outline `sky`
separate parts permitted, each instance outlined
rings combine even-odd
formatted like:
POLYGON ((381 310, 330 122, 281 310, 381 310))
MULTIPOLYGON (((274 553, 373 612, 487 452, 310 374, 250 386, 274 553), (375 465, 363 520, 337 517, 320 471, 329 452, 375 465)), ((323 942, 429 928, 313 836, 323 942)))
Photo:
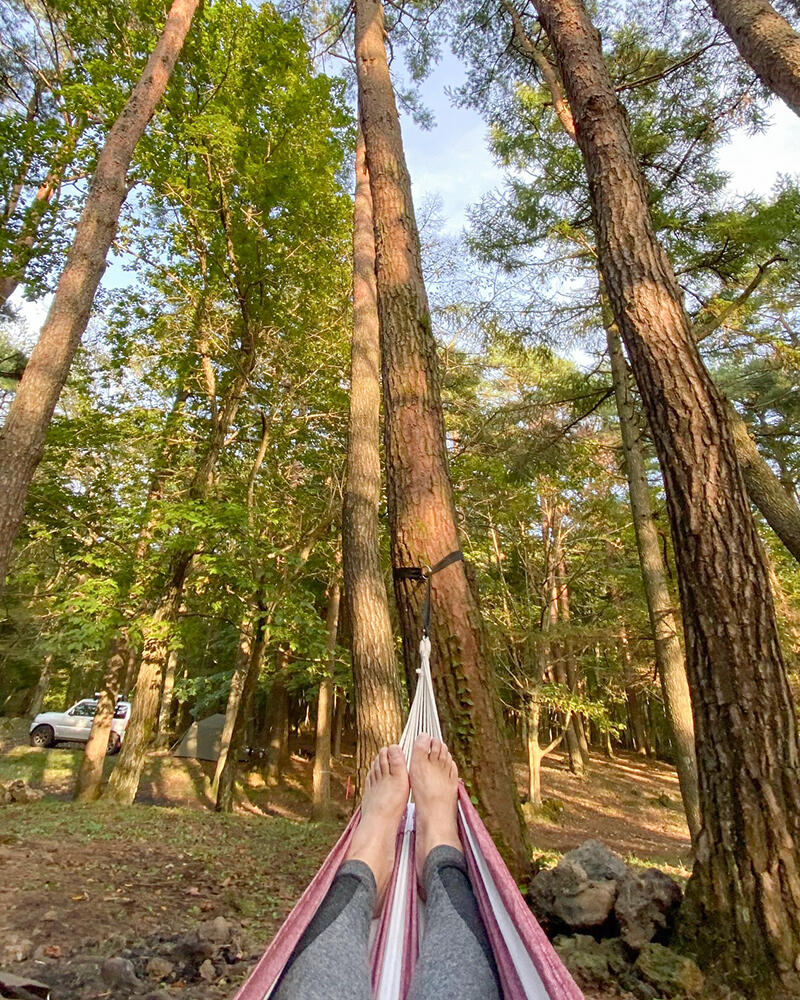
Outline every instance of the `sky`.
MULTIPOLYGON (((451 54, 446 53, 424 85, 423 97, 434 118, 434 128, 425 131, 406 115, 402 119, 403 136, 416 205, 431 196, 439 199, 445 228, 450 235, 458 235, 467 224, 467 209, 503 181, 489 151, 486 125, 476 112, 453 106, 446 92, 462 83, 464 69, 451 54)), ((762 134, 752 135, 741 130, 720 155, 720 167, 731 176, 729 187, 732 194, 768 194, 779 176, 796 172, 800 163, 800 118, 776 100, 771 110, 771 124, 762 134)), ((26 304, 16 295, 12 302, 22 314, 23 324, 14 339, 21 341, 20 346, 31 346, 46 313, 48 300, 26 304)), ((127 284, 129 277, 113 261, 106 272, 105 285, 127 284)))
MULTIPOLYGON (((445 89, 458 86, 463 78, 463 70, 453 56, 447 55, 424 85, 423 98, 434 114, 437 125, 427 132, 406 117, 402 121, 404 142, 416 203, 431 195, 440 197, 447 228, 454 235, 466 224, 466 209, 484 194, 500 184, 501 180, 488 149, 486 125, 475 111, 452 107, 445 89)), ((720 167, 731 176, 730 189, 733 194, 769 193, 779 175, 796 173, 800 166, 800 119, 781 102, 776 101, 771 111, 772 124, 764 134, 751 135, 742 130, 720 156, 720 167)))

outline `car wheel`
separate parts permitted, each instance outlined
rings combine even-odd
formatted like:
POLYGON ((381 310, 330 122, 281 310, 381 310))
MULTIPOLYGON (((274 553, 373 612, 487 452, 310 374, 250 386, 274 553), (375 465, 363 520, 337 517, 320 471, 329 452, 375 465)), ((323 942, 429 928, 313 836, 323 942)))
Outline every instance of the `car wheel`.
POLYGON ((115 732, 110 733, 106 753, 109 756, 116 755, 121 750, 121 740, 119 734, 115 732))
POLYGON ((36 727, 30 734, 30 742, 31 746, 42 748, 49 748, 55 745, 54 731, 52 727, 45 724, 36 727))

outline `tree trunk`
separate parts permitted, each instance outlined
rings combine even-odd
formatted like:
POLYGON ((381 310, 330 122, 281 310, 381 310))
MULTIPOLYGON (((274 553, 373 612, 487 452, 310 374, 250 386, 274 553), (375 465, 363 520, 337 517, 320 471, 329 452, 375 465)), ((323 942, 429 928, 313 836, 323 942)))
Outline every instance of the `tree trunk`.
POLYGON ((737 461, 724 401, 713 385, 697 351, 674 272, 652 229, 644 183, 630 140, 624 114, 604 63, 599 36, 579 0, 534 0, 556 55, 588 173, 600 264, 615 319, 624 340, 663 471, 682 602, 687 665, 694 711, 703 824, 683 912, 684 925, 695 935, 693 946, 704 961, 717 959, 733 974, 752 976, 753 992, 774 993, 780 981, 788 988, 800 987, 794 964, 800 948, 800 759, 793 703, 780 650, 768 575, 737 461))
MULTIPOLYGON (((249 618, 243 622, 240 632, 236 664, 232 678, 226 707, 225 718, 220 738, 220 748, 210 793, 219 811, 230 811, 220 805, 220 782, 226 767, 232 741, 250 665, 252 661, 253 632, 249 618)), ((230 781, 231 789, 234 782, 230 781)))
POLYGON ((98 701, 98 705, 77 778, 74 796, 75 801, 94 801, 100 797, 103 774, 104 763, 107 752, 116 703, 119 696, 126 669, 126 661, 124 655, 124 643, 118 638, 112 641, 102 690, 98 701))
POLYGON ((354 215, 353 325, 347 467, 342 517, 342 550, 346 600, 351 633, 351 649, 357 721, 356 786, 359 791, 371 763, 381 746, 397 743, 402 729, 401 691, 387 595, 381 565, 379 545, 380 465, 380 344, 375 277, 375 252, 371 198, 362 134, 360 130, 356 150, 356 185, 354 215))
MULTIPOLYGON (((249 637, 244 646, 240 646, 243 656, 246 649, 249 653, 240 696, 227 745, 222 739, 221 744, 226 750, 225 757, 221 765, 218 761, 214 782, 215 809, 221 812, 231 812, 239 761, 244 742, 250 710, 258 683, 267 639, 267 617, 263 615, 257 621, 253 637, 249 637)), ((228 726, 227 712, 225 726, 228 726)))
POLYGON ((333 743, 333 757, 336 761, 341 759, 341 752, 343 731, 346 706, 346 701, 344 693, 341 689, 337 689, 336 694, 333 727, 334 736, 333 743))
MULTIPOLYGON (((388 498, 394 568, 432 565, 460 548, 452 486, 449 479, 436 347, 422 274, 420 247, 394 95, 386 57, 383 10, 376 0, 356 0, 356 61, 362 123, 373 204, 377 267, 376 274, 381 335, 388 498)), ((509 752, 479 608, 462 560, 450 565, 432 578, 433 643, 432 670, 445 732, 468 787, 476 795, 485 820, 513 872, 521 876, 528 866, 527 834, 514 784, 509 752)), ((396 591, 407 665, 417 659, 423 589, 411 581, 396 581, 396 591)))
MULTIPOLYGON (((562 515, 556 506, 542 498, 542 535, 545 548, 545 606, 542 621, 542 631, 546 632, 559 621, 559 594, 556 572, 561 556, 561 545, 562 515)), ((565 741, 570 771, 578 777, 584 777, 584 759, 581 751, 573 717, 565 714, 565 741)), ((564 652, 561 644, 551 640, 547 645, 549 666, 554 680, 563 687, 571 691, 572 689, 563 657, 564 652)))
POLYGON ((333 716, 333 673, 335 665, 335 655, 338 624, 339 618, 340 584, 337 576, 330 586, 327 612, 328 654, 327 673, 320 683, 317 709, 315 755, 313 769, 313 790, 312 819, 317 820, 328 818, 331 813, 330 772, 331 766, 331 735, 333 716))
POLYGON ((527 747, 529 770, 529 800, 536 809, 542 805, 541 785, 541 766, 542 756, 539 738, 539 728, 541 707, 539 702, 534 696, 528 700, 527 735, 527 747))
POLYGON ((49 652, 44 659, 40 675, 38 680, 30 703, 28 715, 31 720, 41 712, 44 699, 46 695, 50 680, 53 654, 49 652))
MULTIPOLYGON (((559 621, 570 622, 569 581, 567 575, 562 532, 558 532, 557 599, 559 621)), ((590 767, 590 755, 582 717, 578 713, 573 713, 571 723, 573 738, 579 752, 584 770, 590 767)), ((567 683, 571 692, 576 693, 581 682, 578 676, 573 644, 566 635, 563 642, 563 653, 565 662, 567 683)))
POLYGON ((609 316, 606 331, 629 489, 629 497, 646 601, 654 639, 654 651, 667 717, 670 727, 683 803, 692 840, 695 845, 701 828, 701 820, 691 701, 684 657, 654 517, 641 442, 628 381, 628 374, 617 329, 609 316))
POLYGON ((175 679, 178 663, 178 652, 174 649, 170 649, 168 656, 162 689, 157 726, 157 745, 162 747, 170 745, 173 733, 171 725, 172 713, 172 705, 175 679))
MULTIPOLYGON (((770 526, 795 558, 800 562, 800 511, 792 487, 787 487, 759 452, 742 419, 733 407, 729 406, 728 410, 738 461, 750 500, 760 511, 770 526)), ((561 84, 549 61, 526 32, 520 13, 509 0, 502 0, 504 6, 511 16, 515 37, 523 52, 527 54, 539 69, 550 91, 559 120, 571 139, 577 142, 574 124, 569 106, 565 101, 561 84)), ((693 333, 698 344, 721 324, 718 318, 711 327, 695 325, 693 333)))
POLYGON ((726 29, 741 55, 765 86, 781 98, 796 114, 800 115, 800 35, 782 15, 766 0, 708 0, 714 15, 726 29))
POLYGON ((9 411, 0 438, 0 587, 4 582, 16 534, 22 519, 28 487, 41 458, 51 418, 85 328, 116 230, 121 207, 127 193, 127 175, 134 149, 164 92, 188 32, 199 0, 173 0, 164 29, 127 103, 109 133, 100 155, 66 264, 43 327, 9 411))
POLYGON ((172 558, 168 576, 169 584, 153 617, 152 625, 145 637, 130 718, 121 750, 103 797, 126 806, 132 804, 135 798, 160 702, 162 679, 169 652, 170 626, 177 618, 182 599, 185 580, 193 558, 192 552, 178 551, 172 558))
POLYGON ((289 728, 287 676, 289 663, 289 653, 285 646, 279 646, 277 653, 277 665, 267 703, 268 729, 269 737, 264 775, 267 784, 275 786, 280 782, 282 770, 288 757, 288 732, 289 728))
POLYGON ((759 451, 744 421, 729 403, 728 410, 737 457, 748 494, 751 500, 792 555, 800 562, 800 508, 791 493, 787 491, 759 451))

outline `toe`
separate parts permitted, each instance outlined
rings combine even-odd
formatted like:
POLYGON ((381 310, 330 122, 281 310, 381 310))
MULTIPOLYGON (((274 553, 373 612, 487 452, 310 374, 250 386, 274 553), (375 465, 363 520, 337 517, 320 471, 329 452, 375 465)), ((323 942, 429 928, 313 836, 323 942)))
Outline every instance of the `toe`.
POLYGON ((414 751, 416 752, 423 753, 427 755, 430 751, 432 742, 431 738, 428 734, 422 733, 416 739, 414 745, 414 751))
POLYGON ((400 747, 396 745, 391 745, 387 751, 388 762, 390 773, 394 776, 402 774, 406 768, 405 758, 400 747))
POLYGON ((436 762, 440 756, 443 743, 438 739, 434 737, 431 740, 429 755, 431 761, 436 762))
POLYGON ((383 747, 379 752, 377 762, 380 776, 385 777, 390 773, 389 759, 387 747, 383 747))

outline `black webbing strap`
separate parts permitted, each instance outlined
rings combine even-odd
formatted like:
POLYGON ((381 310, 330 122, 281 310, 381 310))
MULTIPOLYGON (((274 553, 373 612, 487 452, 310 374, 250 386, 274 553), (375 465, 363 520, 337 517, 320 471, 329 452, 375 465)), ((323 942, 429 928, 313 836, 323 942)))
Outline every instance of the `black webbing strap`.
POLYGON ((422 615, 422 634, 426 639, 429 635, 431 614, 431 579, 433 575, 452 564, 464 558, 461 550, 455 550, 431 567, 427 566, 421 567, 399 567, 394 570, 394 578, 400 580, 405 579, 409 580, 426 581, 426 589, 422 615))

